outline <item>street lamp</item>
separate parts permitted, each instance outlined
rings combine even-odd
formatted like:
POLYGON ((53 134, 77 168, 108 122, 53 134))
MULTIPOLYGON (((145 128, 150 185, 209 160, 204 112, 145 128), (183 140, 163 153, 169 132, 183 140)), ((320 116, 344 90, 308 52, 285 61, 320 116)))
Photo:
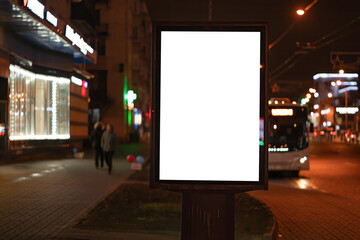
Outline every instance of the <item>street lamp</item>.
POLYGON ((316 89, 313 88, 309 88, 309 92, 312 93, 316 93, 316 89))
POLYGON ((297 14, 301 16, 304 15, 305 11, 302 9, 298 9, 296 12, 297 14))
MULTIPOLYGON (((286 36, 295 25, 296 21, 294 21, 278 38, 269 44, 269 51, 272 48, 286 36)), ((305 9, 299 9, 296 11, 297 15, 302 16, 316 3, 320 0, 315 0, 307 6, 306 5, 305 9)))
POLYGON ((331 84, 331 86, 335 86, 338 85, 338 86, 342 85, 342 84, 341 80, 337 80, 336 82, 332 81, 331 84))

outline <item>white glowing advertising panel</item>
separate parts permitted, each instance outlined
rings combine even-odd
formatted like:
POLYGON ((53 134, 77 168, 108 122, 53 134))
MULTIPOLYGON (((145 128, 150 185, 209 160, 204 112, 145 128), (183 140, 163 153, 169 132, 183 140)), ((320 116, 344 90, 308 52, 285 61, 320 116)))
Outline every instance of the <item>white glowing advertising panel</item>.
POLYGON ((265 76, 264 72, 265 64, 265 34, 264 27, 202 27, 186 28, 166 26, 156 31, 156 79, 153 86, 155 90, 153 102, 153 120, 155 139, 153 145, 155 168, 154 174, 157 182, 169 184, 180 184, 184 183, 201 184, 257 184, 264 183, 263 171, 265 167, 264 161, 266 144, 264 144, 264 127, 265 109, 265 76))

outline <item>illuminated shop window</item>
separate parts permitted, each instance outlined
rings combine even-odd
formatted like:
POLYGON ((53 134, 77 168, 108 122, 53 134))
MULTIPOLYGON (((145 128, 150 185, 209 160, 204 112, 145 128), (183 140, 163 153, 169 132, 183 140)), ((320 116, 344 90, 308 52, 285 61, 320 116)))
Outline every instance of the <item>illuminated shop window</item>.
POLYGON ((69 79, 65 78, 36 74, 14 65, 10 65, 9 85, 10 89, 9 99, 10 105, 9 119, 10 123, 10 140, 64 139, 70 139, 69 131, 70 127, 69 116, 69 79))

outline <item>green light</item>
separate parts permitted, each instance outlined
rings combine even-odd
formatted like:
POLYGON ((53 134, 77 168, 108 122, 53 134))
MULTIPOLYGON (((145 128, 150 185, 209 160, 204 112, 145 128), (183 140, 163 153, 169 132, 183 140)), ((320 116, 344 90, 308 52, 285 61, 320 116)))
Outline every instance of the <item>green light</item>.
POLYGON ((131 126, 132 122, 132 111, 128 111, 128 126, 131 126))
POLYGON ((259 144, 260 146, 264 146, 264 142, 260 140, 259 139, 259 144))
POLYGON ((125 96, 124 96, 125 98, 128 102, 128 104, 134 103, 132 102, 137 99, 137 95, 133 90, 129 90, 125 96))
POLYGON ((127 95, 128 89, 128 80, 126 74, 124 77, 124 86, 123 90, 124 104, 124 109, 127 109, 127 101, 125 97, 127 95))

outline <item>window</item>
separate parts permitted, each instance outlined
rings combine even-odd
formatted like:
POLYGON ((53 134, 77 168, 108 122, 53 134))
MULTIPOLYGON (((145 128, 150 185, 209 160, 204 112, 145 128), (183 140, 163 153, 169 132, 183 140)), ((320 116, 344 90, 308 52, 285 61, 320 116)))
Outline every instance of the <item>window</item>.
POLYGON ((69 139, 69 79, 65 78, 36 74, 14 65, 10 65, 9 85, 10 89, 9 99, 10 105, 9 119, 10 125, 10 131, 9 136, 10 140, 52 139, 69 139))

